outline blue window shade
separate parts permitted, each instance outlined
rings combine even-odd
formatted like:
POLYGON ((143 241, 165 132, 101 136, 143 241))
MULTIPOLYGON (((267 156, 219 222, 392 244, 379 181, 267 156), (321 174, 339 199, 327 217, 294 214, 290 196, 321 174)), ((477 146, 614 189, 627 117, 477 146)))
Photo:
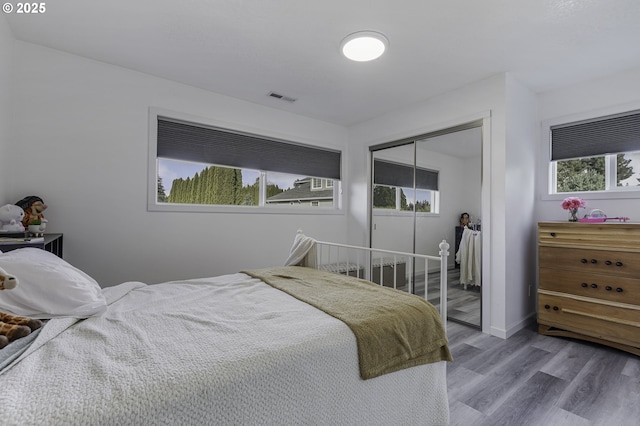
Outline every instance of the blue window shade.
POLYGON ((294 143, 251 134, 238 132, 158 116, 157 139, 157 157, 162 158, 180 160, 258 170, 302 175, 341 180, 341 152, 294 143))
MULTIPOLYGON (((414 169, 413 165, 380 160, 374 160, 374 168, 373 172, 374 176, 374 184, 379 184, 397 187, 413 188, 414 182, 414 169)), ((438 172, 432 170, 421 168, 415 168, 415 180, 417 189, 438 190, 438 172)))
POLYGON ((597 156, 608 154, 617 154, 627 152, 640 151, 640 110, 626 113, 573 123, 564 124, 551 127, 551 161, 597 156))

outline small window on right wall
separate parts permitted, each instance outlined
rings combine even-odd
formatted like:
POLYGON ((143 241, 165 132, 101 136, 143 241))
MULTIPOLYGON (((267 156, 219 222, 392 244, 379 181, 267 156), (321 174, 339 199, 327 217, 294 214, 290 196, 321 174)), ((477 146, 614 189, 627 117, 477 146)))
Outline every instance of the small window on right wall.
POLYGON ((597 192, 640 190, 640 110, 560 125, 551 126, 550 193, 597 192))

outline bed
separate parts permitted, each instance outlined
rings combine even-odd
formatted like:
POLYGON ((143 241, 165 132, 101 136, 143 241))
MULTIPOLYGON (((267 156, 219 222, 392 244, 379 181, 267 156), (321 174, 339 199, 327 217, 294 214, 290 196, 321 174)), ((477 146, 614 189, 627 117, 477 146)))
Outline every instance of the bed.
MULTIPOLYGON (((43 328, 1 350, 12 353, 0 363, 0 416, 3 424, 70 424, 319 425, 447 425, 449 414, 446 386, 446 362, 451 359, 437 314, 431 324, 434 335, 422 343, 428 350, 416 349, 409 340, 417 333, 409 326, 400 346, 411 353, 406 366, 379 357, 378 351, 372 351, 375 367, 363 372, 362 338, 333 311, 328 314, 314 306, 316 294, 290 294, 278 286, 312 287, 308 274, 319 277, 322 293, 334 293, 322 285, 354 285, 363 289, 354 291, 410 299, 419 306, 428 301, 356 278, 298 265, 319 262, 313 250, 306 250, 299 262, 287 266, 239 272, 230 275, 149 285, 135 281, 103 289, 90 277, 52 254, 30 247, 0 255, 0 267, 22 280, 15 290, 0 293, 0 310, 27 304, 19 297, 28 297, 12 291, 31 286, 38 291, 63 291, 73 299, 74 305, 57 306, 49 297, 34 301, 29 316, 48 319, 43 328), (46 285, 35 282, 47 278, 46 285)), ((384 344, 374 334, 367 345, 384 344)), ((341 294, 334 295, 338 305, 346 300, 341 294)), ((301 252, 292 248, 294 259, 301 252)), ((389 358, 398 360, 397 352, 389 358)))

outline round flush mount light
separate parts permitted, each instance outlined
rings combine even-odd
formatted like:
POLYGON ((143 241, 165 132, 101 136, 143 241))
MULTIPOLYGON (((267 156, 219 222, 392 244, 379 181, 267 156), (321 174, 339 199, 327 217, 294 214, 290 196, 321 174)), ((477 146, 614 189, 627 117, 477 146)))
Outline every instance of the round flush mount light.
POLYGON ((344 38, 341 44, 341 51, 343 55, 349 59, 360 62, 370 61, 379 58, 385 51, 389 44, 387 37, 381 33, 373 31, 360 31, 351 34, 344 38))

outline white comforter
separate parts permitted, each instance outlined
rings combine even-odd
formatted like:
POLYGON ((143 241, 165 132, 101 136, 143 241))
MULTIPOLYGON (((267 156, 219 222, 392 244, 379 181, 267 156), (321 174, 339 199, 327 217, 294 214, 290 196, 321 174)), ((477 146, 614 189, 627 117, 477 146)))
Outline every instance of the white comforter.
POLYGON ((445 363, 423 365, 366 381, 360 380, 355 337, 343 323, 257 280, 240 273, 214 278, 158 284, 127 283, 104 290, 110 306, 104 315, 83 320, 54 319, 47 324, 27 352, 0 375, 0 420, 2 424, 29 425, 33 424, 86 425, 98 424, 283 425, 376 425, 448 424, 445 363))

